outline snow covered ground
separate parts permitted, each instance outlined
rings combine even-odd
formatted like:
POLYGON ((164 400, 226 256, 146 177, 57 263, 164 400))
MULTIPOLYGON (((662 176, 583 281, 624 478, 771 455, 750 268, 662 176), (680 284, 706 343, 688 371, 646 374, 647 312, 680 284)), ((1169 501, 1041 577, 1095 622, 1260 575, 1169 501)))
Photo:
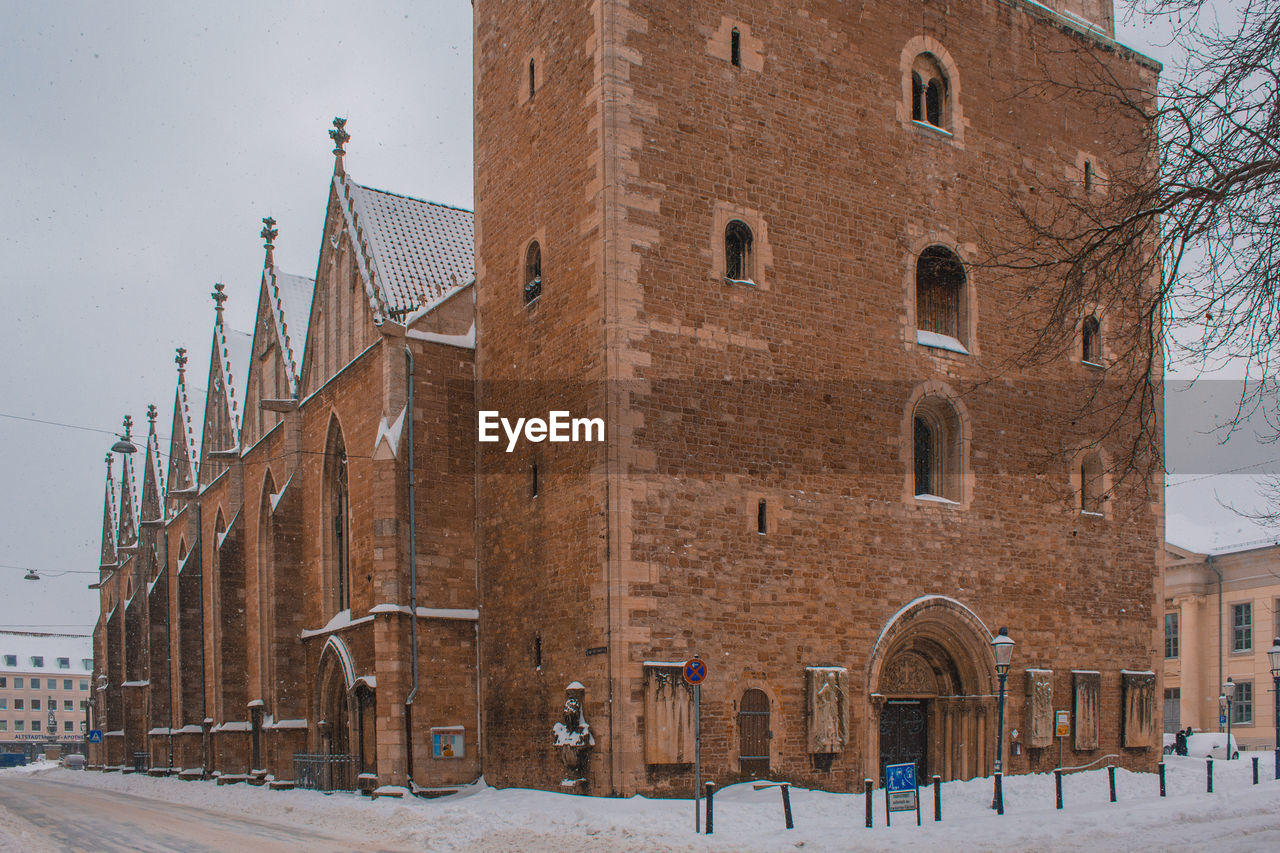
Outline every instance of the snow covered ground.
MULTIPOLYGON (((865 827, 862 796, 793 789, 794 830, 784 829, 780 792, 775 788, 756 790, 750 784, 728 787, 715 796, 715 835, 693 835, 693 806, 689 800, 587 798, 555 793, 475 785, 460 794, 436 800, 369 800, 352 795, 300 791, 274 792, 255 788, 59 769, 49 765, 0 771, 0 786, 21 785, 23 779, 44 779, 114 791, 348 837, 368 839, 368 846, 439 851, 628 851, 929 850, 960 843, 968 850, 1033 851, 1189 850, 1236 851, 1280 850, 1280 782, 1273 779, 1271 753, 1262 757, 1261 785, 1253 786, 1249 759, 1214 762, 1215 793, 1206 793, 1204 759, 1168 757, 1168 798, 1159 798, 1157 776, 1117 770, 1118 804, 1109 803, 1106 771, 1096 770, 1064 776, 1065 810, 1055 810, 1053 775, 1009 777, 1005 782, 1006 815, 998 816, 991 809, 991 779, 943 784, 943 822, 932 821, 932 790, 922 791, 923 827, 916 827, 913 813, 895 813, 892 827, 885 827, 883 791, 873 792, 875 828, 865 827)), ((0 809, 0 850, 26 849, 31 835, 20 816, 0 809)))

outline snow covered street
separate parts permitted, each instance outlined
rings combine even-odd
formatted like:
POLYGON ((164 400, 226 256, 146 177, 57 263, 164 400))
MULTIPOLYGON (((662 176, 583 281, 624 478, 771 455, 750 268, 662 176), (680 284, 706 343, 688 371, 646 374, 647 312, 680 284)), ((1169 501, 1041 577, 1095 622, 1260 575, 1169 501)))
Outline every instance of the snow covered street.
POLYGON ((326 795, 308 791, 273 792, 255 788, 43 767, 0 771, 0 850, 254 850, 611 851, 936 850, 955 843, 972 850, 1029 851, 1191 850, 1252 851, 1280 849, 1280 783, 1272 779, 1271 754, 1262 757, 1261 785, 1253 786, 1249 759, 1214 762, 1214 794, 1206 794, 1204 759, 1168 758, 1168 798, 1160 799, 1156 775, 1117 771, 1118 803, 1109 803, 1106 771, 1098 770, 1064 776, 1064 811, 1055 810, 1053 775, 1011 777, 1005 781, 1006 815, 990 811, 991 779, 943 784, 943 822, 933 822, 932 790, 922 790, 923 827, 915 827, 914 813, 895 813, 892 827, 885 827, 883 791, 874 792, 875 827, 865 829, 863 797, 795 789, 791 796, 796 829, 785 830, 779 789, 735 785, 715 795, 715 835, 694 836, 692 804, 686 800, 584 798, 548 792, 475 786, 455 796, 434 800, 369 800, 346 794, 326 795))

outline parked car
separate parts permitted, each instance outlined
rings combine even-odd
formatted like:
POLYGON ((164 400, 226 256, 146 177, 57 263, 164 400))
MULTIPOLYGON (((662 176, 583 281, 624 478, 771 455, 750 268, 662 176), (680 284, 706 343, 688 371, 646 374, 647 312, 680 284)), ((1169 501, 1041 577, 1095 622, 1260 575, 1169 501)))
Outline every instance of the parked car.
MULTIPOLYGON (((1225 733, 1205 732, 1196 732, 1189 737, 1187 743, 1187 754, 1191 757, 1212 757, 1216 759, 1226 759, 1228 755, 1227 745, 1229 736, 1225 733)), ((1235 737, 1230 736, 1230 757, 1234 759, 1239 758, 1239 749, 1235 737)))
POLYGON ((63 767, 70 769, 77 769, 81 770, 85 769, 86 763, 85 756, 79 753, 69 753, 63 757, 61 763, 63 767))

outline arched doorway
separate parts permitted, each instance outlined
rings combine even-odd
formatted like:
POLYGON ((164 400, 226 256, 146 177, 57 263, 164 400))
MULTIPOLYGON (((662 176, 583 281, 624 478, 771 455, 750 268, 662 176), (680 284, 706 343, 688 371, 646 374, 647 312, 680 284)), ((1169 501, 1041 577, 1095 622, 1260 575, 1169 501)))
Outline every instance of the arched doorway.
POLYGON ((332 756, 351 755, 352 740, 351 733, 351 691, 354 680, 354 669, 349 651, 341 641, 331 636, 322 653, 319 671, 317 702, 317 711, 320 753, 332 756))
POLYGON ((740 702, 738 714, 739 732, 739 770, 742 775, 752 778, 768 777, 770 768, 769 741, 771 736, 770 725, 770 700, 765 692, 755 687, 745 691, 740 702))
POLYGON ((886 626, 873 651, 870 675, 871 724, 868 733, 868 755, 877 761, 878 777, 882 780, 885 765, 915 761, 919 778, 926 780, 935 774, 946 780, 971 778, 989 773, 994 752, 994 661, 990 648, 991 635, 977 616, 961 603, 943 596, 924 596, 904 608, 886 626))

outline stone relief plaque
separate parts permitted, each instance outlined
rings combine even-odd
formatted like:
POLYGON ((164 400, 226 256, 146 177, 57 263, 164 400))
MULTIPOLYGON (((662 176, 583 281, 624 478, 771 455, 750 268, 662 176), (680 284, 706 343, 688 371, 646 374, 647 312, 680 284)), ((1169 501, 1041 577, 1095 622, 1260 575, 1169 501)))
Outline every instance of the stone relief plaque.
POLYGON ((1122 671, 1123 733, 1123 746, 1127 748, 1148 748, 1153 746, 1155 727, 1155 672, 1122 671))
POLYGON ((1044 748, 1052 744, 1054 730, 1053 723, 1053 670, 1029 669, 1027 673, 1027 746, 1033 748, 1044 748))
POLYGON ((644 727, 645 731, 645 763, 655 765, 692 763, 694 759, 695 739, 693 688, 684 682, 680 665, 659 666, 645 665, 645 689, 644 727))
POLYGON ((1098 748, 1099 719, 1098 713, 1101 675, 1096 671, 1073 671, 1073 686, 1074 746, 1076 750, 1094 750, 1098 748))

